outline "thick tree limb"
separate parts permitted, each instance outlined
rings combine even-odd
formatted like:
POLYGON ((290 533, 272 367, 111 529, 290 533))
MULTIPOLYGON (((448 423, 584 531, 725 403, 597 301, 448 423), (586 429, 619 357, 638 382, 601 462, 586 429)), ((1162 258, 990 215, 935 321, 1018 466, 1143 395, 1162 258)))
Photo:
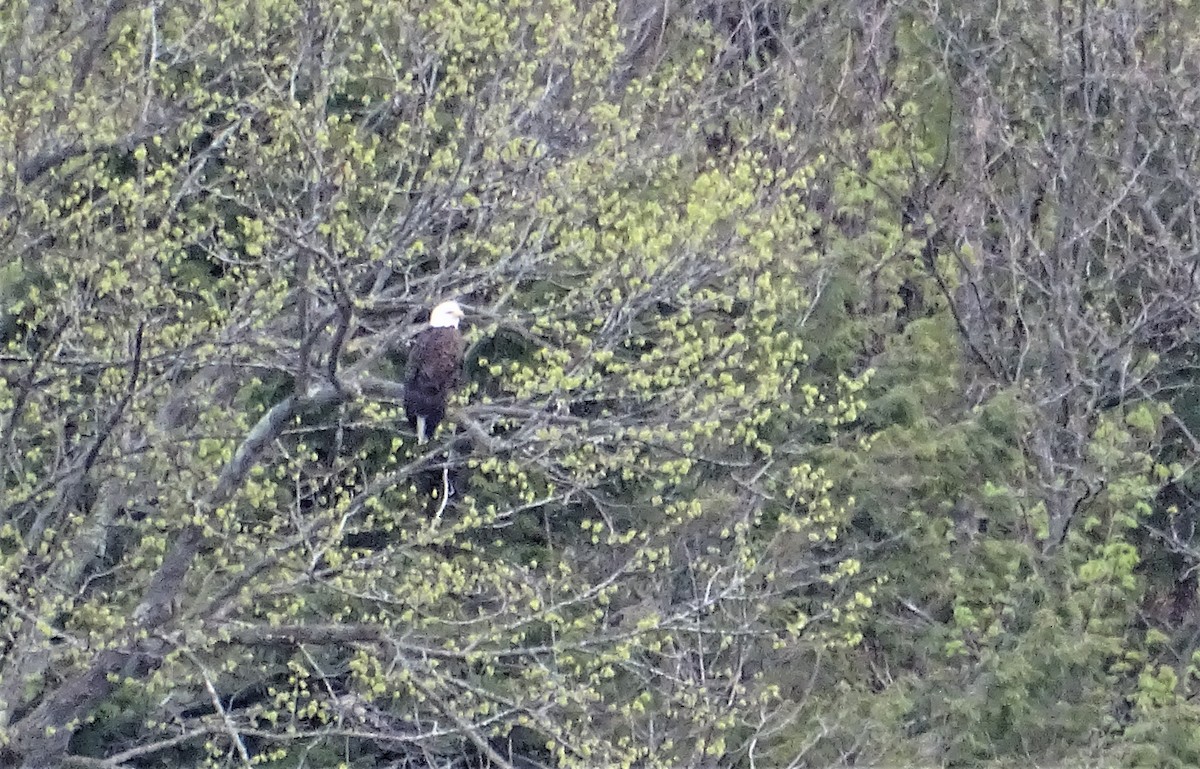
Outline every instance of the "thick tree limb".
MULTIPOLYGON (((172 548, 155 574, 134 615, 134 622, 124 647, 103 652, 85 672, 67 681, 45 697, 39 705, 17 722, 11 732, 11 751, 21 758, 23 767, 34 769, 56 765, 66 750, 70 735, 69 725, 81 719, 99 702, 111 693, 119 678, 143 675, 158 662, 161 642, 148 638, 148 634, 168 621, 192 563, 205 546, 204 526, 196 519, 179 532, 172 548)), ((248 434, 221 473, 213 490, 196 508, 197 518, 208 515, 218 506, 231 498, 267 445, 277 437, 295 416, 307 411, 339 403, 347 397, 339 389, 327 385, 303 395, 291 395, 267 412, 248 434)))

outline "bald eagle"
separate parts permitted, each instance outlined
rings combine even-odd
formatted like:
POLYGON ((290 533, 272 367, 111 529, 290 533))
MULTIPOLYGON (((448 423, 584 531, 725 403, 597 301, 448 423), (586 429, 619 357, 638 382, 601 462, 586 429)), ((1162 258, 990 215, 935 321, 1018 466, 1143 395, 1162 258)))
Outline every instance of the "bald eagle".
POLYGON ((418 333, 409 356, 405 381, 404 407, 409 424, 416 431, 419 445, 426 443, 444 417, 447 402, 452 391, 461 384, 464 347, 464 341, 458 327, 464 313, 456 301, 445 301, 433 307, 428 328, 418 333))

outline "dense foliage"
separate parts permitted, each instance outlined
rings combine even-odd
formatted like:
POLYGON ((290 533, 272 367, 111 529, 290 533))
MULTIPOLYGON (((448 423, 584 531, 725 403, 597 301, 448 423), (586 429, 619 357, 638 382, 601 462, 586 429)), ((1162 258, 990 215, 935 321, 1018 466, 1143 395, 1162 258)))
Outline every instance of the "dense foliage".
POLYGON ((703 0, 664 4, 554 0, 197 0, 80 4, 0 0, 0 765, 23 766, 659 767, 933 765, 1189 766, 1200 760, 1194 472, 1200 416, 1190 380, 1200 331, 1194 119, 1198 79, 1196 12, 1188 2, 942 4, 703 0), (418 447, 400 411, 407 346, 433 304, 449 297, 467 306, 467 381, 434 441, 418 447))

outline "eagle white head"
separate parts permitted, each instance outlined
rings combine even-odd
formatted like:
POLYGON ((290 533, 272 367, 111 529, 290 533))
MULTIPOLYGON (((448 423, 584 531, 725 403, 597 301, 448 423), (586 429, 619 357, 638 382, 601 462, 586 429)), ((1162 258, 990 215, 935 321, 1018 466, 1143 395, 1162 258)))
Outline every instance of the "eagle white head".
POLYGON ((458 327, 460 320, 464 317, 464 313, 460 305, 455 301, 451 300, 442 302, 433 308, 430 315, 430 326, 436 328, 445 328, 458 327))

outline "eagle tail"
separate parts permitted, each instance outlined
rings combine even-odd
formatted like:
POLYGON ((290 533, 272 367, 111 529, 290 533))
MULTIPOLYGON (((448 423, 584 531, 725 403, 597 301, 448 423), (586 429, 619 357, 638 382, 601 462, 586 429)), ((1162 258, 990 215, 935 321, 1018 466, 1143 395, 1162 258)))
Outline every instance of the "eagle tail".
POLYGON ((426 433, 426 417, 422 415, 418 415, 416 421, 416 428, 418 444, 422 445, 428 442, 428 436, 426 433))

